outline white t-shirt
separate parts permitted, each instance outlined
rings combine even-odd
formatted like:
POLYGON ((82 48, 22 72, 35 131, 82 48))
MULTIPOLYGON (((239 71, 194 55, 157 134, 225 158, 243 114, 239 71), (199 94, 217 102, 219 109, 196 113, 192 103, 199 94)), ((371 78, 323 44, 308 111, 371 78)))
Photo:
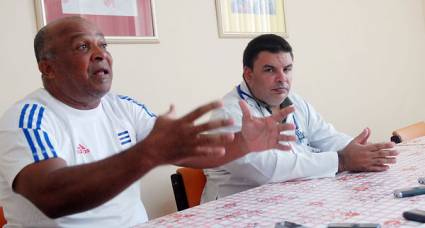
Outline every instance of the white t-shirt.
POLYGON ((144 206, 140 199, 140 184, 136 182, 111 200, 91 210, 67 216, 52 220, 46 216, 28 200, 22 196, 13 192, 12 184, 17 174, 26 166, 30 164, 55 157, 59 157, 65 160, 69 166, 84 164, 103 159, 131 147, 139 141, 146 137, 152 129, 156 118, 145 106, 126 96, 120 96, 109 93, 103 97, 99 106, 91 110, 78 110, 66 105, 53 97, 44 89, 38 89, 21 101, 12 106, 4 115, 0 121, 0 190, 0 202, 4 209, 5 216, 8 223, 7 227, 130 227, 148 220, 144 206))
MULTIPOLYGON (((299 96, 291 92, 288 97, 295 107, 295 112, 287 117, 287 123, 293 123, 296 127, 295 134, 298 141, 291 143, 292 151, 282 151, 275 149, 250 153, 240 158, 219 167, 205 170, 207 180, 202 197, 202 203, 220 198, 268 183, 285 181, 297 179, 303 179, 327 177, 333 177, 338 169, 338 160, 337 151, 341 150, 350 142, 352 138, 335 130, 333 126, 325 121, 315 109, 307 102, 299 96)), ((271 115, 268 110, 253 99, 245 83, 243 82, 223 98, 224 107, 213 112, 212 119, 227 118, 232 118, 235 124, 227 128, 221 129, 222 132, 236 132, 240 131, 242 124, 242 112, 238 104, 241 99, 245 100, 248 104, 251 114, 256 117, 266 117, 271 115)))

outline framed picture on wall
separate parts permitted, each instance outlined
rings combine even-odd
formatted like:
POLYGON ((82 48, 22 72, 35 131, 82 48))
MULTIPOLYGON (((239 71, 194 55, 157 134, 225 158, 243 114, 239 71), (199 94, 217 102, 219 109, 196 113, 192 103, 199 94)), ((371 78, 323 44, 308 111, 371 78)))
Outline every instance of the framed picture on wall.
POLYGON ((108 42, 113 43, 152 43, 159 42, 157 29, 155 19, 155 13, 154 0, 35 0, 35 4, 37 19, 37 23, 38 29, 55 19, 63 17, 77 15, 83 17, 96 24, 103 32, 108 42))
POLYGON ((252 37, 266 33, 272 33, 283 36, 287 36, 284 8, 284 0, 216 0, 216 5, 218 28, 220 37, 252 37))

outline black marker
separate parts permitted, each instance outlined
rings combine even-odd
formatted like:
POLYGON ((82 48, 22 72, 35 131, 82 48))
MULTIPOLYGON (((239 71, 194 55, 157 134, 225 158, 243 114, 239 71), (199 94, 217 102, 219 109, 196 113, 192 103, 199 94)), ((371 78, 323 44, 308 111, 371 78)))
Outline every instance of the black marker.
POLYGON ((425 212, 424 210, 414 209, 415 210, 411 210, 403 212, 403 217, 408 220, 415 221, 423 223, 425 223, 425 212))
POLYGON ((424 184, 425 186, 425 177, 419 177, 418 180, 419 185, 420 184, 424 184))
POLYGON ((306 228, 306 227, 300 224, 299 224, 292 222, 286 221, 282 221, 284 222, 279 222, 275 224, 275 228, 306 228))
POLYGON ((394 192, 394 196, 397 198, 401 198, 408 197, 425 194, 425 186, 417 186, 419 187, 414 187, 410 188, 395 190, 394 192))

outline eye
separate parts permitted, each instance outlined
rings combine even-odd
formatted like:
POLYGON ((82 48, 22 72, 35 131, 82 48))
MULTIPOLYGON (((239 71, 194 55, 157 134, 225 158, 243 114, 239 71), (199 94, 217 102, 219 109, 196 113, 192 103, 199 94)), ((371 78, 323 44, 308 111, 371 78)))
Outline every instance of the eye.
POLYGON ((291 70, 292 72, 292 67, 287 67, 289 68, 285 68, 284 71, 286 73, 290 72, 291 70))
POLYGON ((106 50, 108 45, 106 42, 104 42, 100 44, 101 48, 106 50))
POLYGON ((262 69, 264 70, 263 71, 268 73, 272 73, 274 71, 272 67, 266 67, 262 69))
POLYGON ((89 46, 86 44, 79 44, 77 48, 77 50, 84 51, 88 50, 89 46))

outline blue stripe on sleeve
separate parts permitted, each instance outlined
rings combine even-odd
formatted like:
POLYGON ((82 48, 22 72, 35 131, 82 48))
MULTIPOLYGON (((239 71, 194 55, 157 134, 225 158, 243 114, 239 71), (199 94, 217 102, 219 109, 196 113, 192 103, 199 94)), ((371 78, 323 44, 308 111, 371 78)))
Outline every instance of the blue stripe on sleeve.
POLYGON ((151 117, 156 117, 156 115, 152 112, 147 109, 145 105, 138 102, 130 97, 126 96, 118 95, 119 98, 123 100, 126 100, 135 104, 140 107, 151 117))
POLYGON ((27 128, 31 129, 32 127, 32 123, 35 111, 36 111, 38 105, 37 104, 33 104, 32 108, 31 109, 28 121, 27 128))
POLYGON ((39 162, 39 158, 37 154, 37 151, 32 140, 29 132, 28 129, 24 129, 24 128, 22 129, 29 145, 31 149, 35 162, 39 162))
POLYGON ((48 147, 52 153, 53 157, 57 157, 56 153, 48 137, 47 133, 41 130, 41 126, 45 109, 42 105, 34 104, 25 104, 22 109, 19 119, 19 126, 23 131, 24 135, 32 153, 33 158, 36 163, 40 161, 39 155, 36 151, 40 150, 44 161, 50 157, 47 148, 48 147), (41 132, 43 132, 44 139, 44 143, 42 139, 41 132), (27 114, 28 110, 31 105, 31 108, 28 115, 27 114), (35 117, 35 114, 38 109, 37 117, 35 117), (30 135, 32 131, 33 135, 30 135), (28 122, 25 123, 26 119, 28 122), (33 121, 34 123, 34 129, 33 126, 33 121))
POLYGON ((144 109, 147 114, 151 117, 156 117, 156 115, 149 111, 144 104, 141 104, 133 100, 132 101, 133 103, 139 106, 143 109, 144 109))
POLYGON ((150 117, 156 117, 156 115, 149 111, 146 107, 146 106, 143 105, 143 108, 150 117))
POLYGON ((119 133, 118 132, 118 136, 125 135, 123 134, 128 134, 128 131, 124 131, 119 133))
POLYGON ((40 106, 40 108, 37 119, 36 128, 37 129, 41 129, 41 122, 43 117, 44 109, 45 111, 44 107, 40 106))
POLYGON ((125 135, 127 136, 124 136, 118 139, 121 141, 125 139, 130 138, 130 135, 125 135))
POLYGON ((25 114, 29 106, 29 104, 25 104, 21 112, 19 122, 19 128, 23 128, 24 122, 25 114))
POLYGON ((44 160, 48 159, 49 157, 46 150, 45 146, 44 146, 42 141, 41 140, 40 135, 38 130, 33 130, 35 137, 39 147, 40 147, 44 160))
POLYGON ((53 157, 55 157, 56 159, 57 155, 56 152, 52 144, 51 143, 48 135, 47 132, 43 131, 43 133, 45 140, 49 147, 49 148, 51 151, 53 155, 53 157))
POLYGON ((131 142, 131 139, 128 140, 120 143, 122 144, 120 145, 123 145, 131 142))

